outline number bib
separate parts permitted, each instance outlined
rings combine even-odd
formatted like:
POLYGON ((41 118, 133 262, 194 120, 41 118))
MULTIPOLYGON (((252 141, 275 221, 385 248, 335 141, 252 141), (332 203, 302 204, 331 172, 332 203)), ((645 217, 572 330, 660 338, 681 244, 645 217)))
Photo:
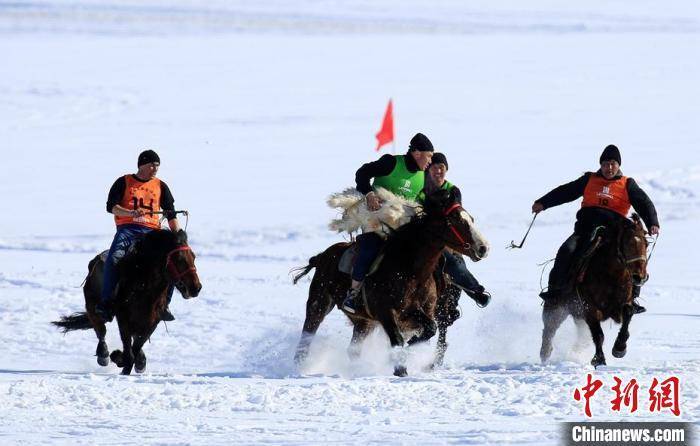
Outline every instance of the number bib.
POLYGON ((627 189, 627 177, 623 176, 609 180, 605 179, 604 177, 592 174, 589 179, 584 191, 583 197, 582 208, 591 207, 599 207, 613 211, 627 218, 631 205, 627 189))

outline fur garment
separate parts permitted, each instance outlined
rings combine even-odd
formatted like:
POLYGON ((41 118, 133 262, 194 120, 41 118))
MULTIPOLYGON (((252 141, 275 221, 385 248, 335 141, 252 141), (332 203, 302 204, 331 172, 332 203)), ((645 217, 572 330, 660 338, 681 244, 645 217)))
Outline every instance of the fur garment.
POLYGON ((415 216, 422 211, 422 207, 414 201, 398 196, 383 188, 378 188, 375 192, 381 203, 380 209, 376 211, 369 211, 365 196, 354 188, 349 188, 344 191, 332 194, 327 200, 327 204, 332 208, 336 208, 342 211, 341 217, 330 222, 329 227, 332 231, 353 233, 360 229, 364 232, 377 232, 385 238, 390 228, 394 230, 407 223, 415 216))

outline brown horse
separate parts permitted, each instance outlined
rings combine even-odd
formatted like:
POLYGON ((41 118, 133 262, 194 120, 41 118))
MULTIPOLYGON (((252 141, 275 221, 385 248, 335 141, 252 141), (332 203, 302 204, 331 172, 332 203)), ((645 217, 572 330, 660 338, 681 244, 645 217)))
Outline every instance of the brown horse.
MULTIPOLYGON (((443 250, 447 246, 478 261, 487 255, 488 244, 476 228, 472 217, 444 191, 439 191, 426 199, 423 214, 397 230, 387 241, 383 253, 383 259, 377 271, 367 277, 364 282, 364 308, 355 314, 345 313, 354 326, 349 353, 355 358, 359 353, 359 344, 377 324, 383 327, 396 354, 394 355, 395 375, 404 377, 407 373, 402 348, 404 344, 404 335, 414 335, 408 340, 409 345, 429 340, 436 332, 435 315, 437 292, 434 274, 443 250)), ((311 342, 322 321, 335 305, 340 307, 351 285, 351 280, 348 274, 339 271, 339 260, 351 243, 337 243, 310 259, 307 266, 299 269, 294 279, 294 284, 312 269, 316 268, 310 287, 305 320, 302 333, 295 356, 298 365, 307 357, 311 342)))
POLYGON ((146 365, 146 357, 142 348, 161 320, 160 316, 167 303, 168 295, 173 285, 177 288, 185 299, 196 297, 199 293, 201 286, 194 263, 195 256, 188 244, 183 230, 176 234, 166 230, 159 230, 148 233, 143 239, 139 240, 117 265, 119 272, 119 278, 114 297, 114 307, 124 351, 116 350, 110 354, 105 340, 106 328, 104 321, 95 314, 95 306, 99 302, 102 286, 104 262, 104 255, 97 255, 88 265, 89 272, 83 288, 86 311, 63 317, 59 320, 51 323, 63 329, 63 333, 74 330, 94 329, 98 338, 98 344, 96 353, 98 365, 107 366, 111 359, 118 367, 122 367, 122 374, 129 375, 135 364, 136 372, 144 372, 146 365))
POLYGON ((584 261, 572 269, 575 274, 573 290, 556 302, 544 304, 542 317, 544 325, 540 355, 542 362, 546 362, 552 353, 552 339, 561 323, 571 314, 575 319, 585 321, 590 330, 596 351, 591 362, 595 367, 606 364, 603 348, 604 334, 599 322, 612 319, 621 326, 611 353, 617 358, 625 357, 629 332, 629 326, 633 313, 633 287, 642 285, 648 278, 646 270, 647 254, 647 245, 646 234, 639 217, 635 213, 632 220, 625 219, 602 230, 597 232, 591 245, 584 254, 584 261))

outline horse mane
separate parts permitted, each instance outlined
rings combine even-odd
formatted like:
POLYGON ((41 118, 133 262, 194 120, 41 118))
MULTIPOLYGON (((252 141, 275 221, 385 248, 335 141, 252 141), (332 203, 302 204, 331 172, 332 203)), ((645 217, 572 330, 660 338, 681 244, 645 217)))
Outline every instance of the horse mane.
POLYGON ((174 233, 168 230, 154 230, 145 235, 142 239, 138 240, 119 263, 120 270, 122 277, 129 278, 133 276, 139 271, 145 273, 161 262, 165 262, 165 256, 178 245, 178 236, 174 233))
POLYGON ((427 224, 430 219, 442 214, 443 210, 449 205, 454 204, 454 197, 447 190, 438 190, 426 197, 424 208, 424 212, 416 215, 406 224, 393 231, 387 241, 387 250, 396 244, 403 245, 429 235, 426 231, 427 224))

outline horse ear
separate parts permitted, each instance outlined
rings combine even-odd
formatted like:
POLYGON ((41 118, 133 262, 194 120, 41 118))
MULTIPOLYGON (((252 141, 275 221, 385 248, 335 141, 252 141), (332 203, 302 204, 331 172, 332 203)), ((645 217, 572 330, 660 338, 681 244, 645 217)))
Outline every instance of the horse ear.
POLYGON ((188 239, 187 234, 182 228, 175 233, 176 237, 176 242, 179 244, 183 244, 183 245, 188 243, 188 239))
POLYGON ((428 195, 427 194, 425 202, 426 208, 426 212, 430 213, 432 211, 442 211, 447 205, 450 198, 450 194, 449 191, 443 189, 439 189, 428 195))

